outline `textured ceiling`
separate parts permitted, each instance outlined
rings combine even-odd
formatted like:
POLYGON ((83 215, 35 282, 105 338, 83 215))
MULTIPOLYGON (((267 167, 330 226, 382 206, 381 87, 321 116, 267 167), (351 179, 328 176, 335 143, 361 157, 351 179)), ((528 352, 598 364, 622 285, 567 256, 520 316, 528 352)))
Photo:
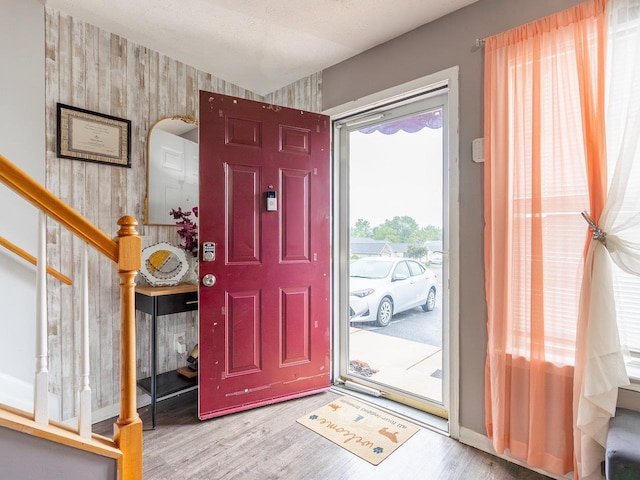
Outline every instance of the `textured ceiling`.
POLYGON ((46 0, 46 4, 63 12, 259 94, 264 95, 398 36, 478 0, 46 0))

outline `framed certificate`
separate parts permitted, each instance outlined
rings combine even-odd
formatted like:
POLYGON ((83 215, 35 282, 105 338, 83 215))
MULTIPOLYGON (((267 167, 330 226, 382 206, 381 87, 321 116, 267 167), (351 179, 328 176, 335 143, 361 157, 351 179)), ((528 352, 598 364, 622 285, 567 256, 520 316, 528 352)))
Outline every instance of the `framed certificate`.
POLYGON ((57 157, 101 163, 131 168, 130 150, 131 121, 78 108, 58 103, 57 108, 57 157))

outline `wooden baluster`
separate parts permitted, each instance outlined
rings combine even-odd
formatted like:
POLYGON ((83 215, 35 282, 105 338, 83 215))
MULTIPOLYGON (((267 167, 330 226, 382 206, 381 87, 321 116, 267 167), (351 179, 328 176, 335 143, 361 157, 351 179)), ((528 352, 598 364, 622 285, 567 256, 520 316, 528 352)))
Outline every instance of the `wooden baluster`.
POLYGON ((123 478, 127 480, 142 479, 142 423, 138 415, 136 407, 136 368, 135 315, 135 277, 141 264, 141 239, 138 235, 136 229, 137 221, 132 217, 126 216, 119 219, 118 223, 121 227, 118 233, 118 273, 120 277, 121 305, 121 328, 120 383, 121 387, 120 404, 120 415, 114 427, 114 440, 123 453, 123 478))
POLYGON ((88 263, 88 245, 83 243, 82 268, 82 293, 81 300, 82 304, 81 327, 81 356, 80 361, 81 369, 79 423, 78 426, 78 431, 81 436, 85 438, 91 438, 92 430, 91 393, 89 376, 90 376, 89 328, 88 263))
POLYGON ((49 421, 48 402, 48 329, 46 275, 46 216, 43 212, 39 212, 38 241, 38 248, 36 272, 36 344, 36 365, 34 395, 34 418, 37 423, 47 425, 49 421))

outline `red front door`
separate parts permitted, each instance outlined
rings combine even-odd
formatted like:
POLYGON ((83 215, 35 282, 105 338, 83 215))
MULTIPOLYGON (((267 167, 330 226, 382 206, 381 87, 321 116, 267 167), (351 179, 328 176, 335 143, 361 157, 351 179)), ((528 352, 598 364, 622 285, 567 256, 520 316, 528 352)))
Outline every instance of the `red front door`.
POLYGON ((200 91, 200 170, 199 237, 201 245, 199 304, 199 417, 204 419, 319 392, 330 386, 330 290, 330 203, 329 120, 326 116, 208 92, 200 91), (202 257, 204 242, 215 243, 215 260, 206 263, 202 257), (215 282, 211 287, 204 286, 202 279, 207 275, 215 282))

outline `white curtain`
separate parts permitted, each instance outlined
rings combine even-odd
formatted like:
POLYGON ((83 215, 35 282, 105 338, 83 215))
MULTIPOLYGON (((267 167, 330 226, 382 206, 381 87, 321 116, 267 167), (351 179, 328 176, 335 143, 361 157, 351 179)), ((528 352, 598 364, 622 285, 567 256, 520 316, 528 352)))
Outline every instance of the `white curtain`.
POLYGON ((640 0, 609 0, 607 68, 607 104, 606 133, 609 180, 607 199, 597 226, 607 234, 603 242, 592 238, 585 265, 584 299, 580 309, 587 309, 588 321, 584 338, 583 362, 578 385, 576 423, 577 428, 576 451, 577 468, 580 480, 600 478, 600 464, 603 459, 609 420, 615 414, 618 388, 629 384, 623 356, 623 348, 619 340, 614 287, 615 265, 625 272, 640 276, 640 0))

